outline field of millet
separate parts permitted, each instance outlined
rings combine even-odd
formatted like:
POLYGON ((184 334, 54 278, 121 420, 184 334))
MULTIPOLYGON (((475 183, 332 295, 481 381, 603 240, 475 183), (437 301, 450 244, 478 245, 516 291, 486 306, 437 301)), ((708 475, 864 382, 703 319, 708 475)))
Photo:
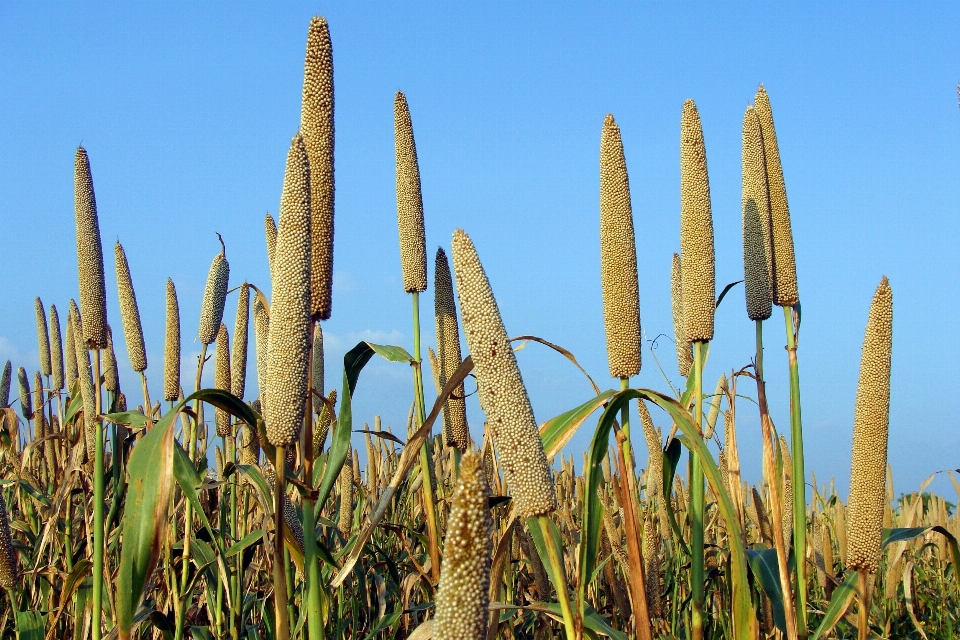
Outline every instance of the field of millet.
POLYGON ((470 639, 523 638, 952 638, 960 621, 960 517, 949 501, 924 489, 895 498, 887 460, 893 315, 893 285, 880 275, 870 309, 860 309, 865 329, 853 428, 850 491, 846 500, 804 466, 799 337, 801 308, 788 201, 770 98, 761 85, 742 119, 743 280, 717 287, 707 155, 697 106, 688 99, 680 110, 680 236, 671 280, 676 366, 687 386, 666 391, 633 387, 642 359, 636 240, 627 167, 618 123, 608 114, 599 133, 600 270, 610 384, 593 380, 565 348, 503 324, 495 296, 499 274, 485 271, 480 247, 461 229, 435 255, 431 281, 414 125, 404 93, 395 96, 396 197, 403 287, 412 304, 413 345, 356 344, 340 362, 324 362, 323 322, 331 317, 334 249, 334 58, 328 23, 316 16, 307 30, 300 129, 289 145, 277 219, 264 219, 270 286, 232 279, 225 244, 211 262, 198 323, 180 317, 176 285, 167 280, 164 354, 162 398, 149 397, 147 356, 135 288, 137 266, 118 241, 113 248, 120 307, 109 311, 92 160, 81 146, 74 161, 78 300, 36 302, 39 362, 6 362, 0 383, 0 636, 7 638, 277 639, 366 638, 470 639), (556 351, 585 376, 596 396, 545 422, 537 421, 514 354, 530 341, 556 351), (404 432, 353 418, 352 399, 367 363, 376 358, 411 367, 411 410, 404 432), (703 379, 718 307, 741 304, 756 330, 756 354, 715 381, 703 379), (789 417, 776 426, 767 405, 764 369, 789 370, 789 417), (737 441, 762 438, 762 482, 744 481, 737 441), (202 346, 194 379, 181 379, 182 343, 195 337, 202 346), (594 430, 581 461, 565 448, 580 428, 594 430), (128 367, 139 376, 140 388, 120 388, 119 369, 128 367), (737 417, 759 416, 759 433, 737 431, 737 417), (478 402, 486 422, 468 426, 466 404, 478 402), (421 334, 434 328, 437 348, 421 353, 421 334), (248 367, 256 373, 256 394, 246 382, 248 367), (200 384, 212 366, 213 388, 200 384))

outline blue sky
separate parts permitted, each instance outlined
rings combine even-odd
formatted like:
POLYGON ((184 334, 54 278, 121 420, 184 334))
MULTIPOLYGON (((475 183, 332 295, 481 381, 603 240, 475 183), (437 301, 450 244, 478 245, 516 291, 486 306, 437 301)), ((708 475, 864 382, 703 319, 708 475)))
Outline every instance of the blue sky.
MULTIPOLYGON (((4 313, 0 315, 0 358, 37 369, 33 297, 62 310, 77 292, 72 173, 75 147, 82 142, 90 154, 107 260, 109 314, 120 337, 111 246, 118 237, 126 248, 143 317, 154 397, 162 386, 164 282, 172 276, 180 293, 185 371, 193 369, 200 299, 219 231, 226 240, 232 287, 244 280, 268 287, 262 220, 278 207, 286 149, 298 126, 304 45, 309 17, 320 12, 330 21, 335 57, 337 209, 333 317, 324 327, 328 338, 327 387, 338 386, 342 354, 360 340, 411 345, 409 298, 401 291, 395 209, 392 103, 395 91, 404 90, 410 103, 421 168, 429 253, 461 226, 474 238, 511 334, 536 334, 572 350, 597 381, 612 385, 607 376, 599 279, 598 152, 602 118, 612 111, 621 127, 630 174, 637 236, 642 320, 648 340, 663 334, 657 354, 668 376, 677 385, 669 303, 670 256, 679 248, 679 119, 684 98, 697 100, 706 140, 716 234, 718 285, 741 279, 740 154, 742 114, 762 81, 772 100, 793 221, 803 313, 800 352, 807 468, 846 491, 859 356, 870 298, 882 275, 889 276, 896 300, 890 452, 897 492, 914 490, 931 472, 957 466, 960 429, 951 401, 960 390, 946 354, 960 311, 956 293, 960 148, 958 5, 945 3, 620 4, 443 3, 325 4, 289 2, 277 6, 258 3, 0 4, 0 214, 4 313)), ((540 422, 586 400, 591 392, 580 375, 560 357, 533 344, 518 356, 540 422)), ((360 378, 355 419, 371 422, 375 413, 401 431, 412 395, 409 368, 374 361, 360 378)), ((721 306, 705 384, 750 362, 754 338, 739 286, 721 306)), ((766 324, 766 368, 774 421, 787 431, 786 362, 779 314, 766 324)), ((759 475, 758 420, 746 399, 738 405, 739 442, 747 478, 759 475)), ((667 389, 648 349, 638 385, 667 389)), ((424 294, 425 342, 432 345, 432 290, 424 294)), ((568 449, 578 459, 590 435, 586 428, 568 449)), ((476 436, 483 417, 475 403, 470 413, 476 436)), ((137 398, 137 380, 125 374, 124 385, 137 398)), ((129 362, 121 346, 117 357, 128 372, 129 362)), ((235 295, 225 314, 232 328, 235 295)), ((944 479, 933 486, 953 493, 944 479)))

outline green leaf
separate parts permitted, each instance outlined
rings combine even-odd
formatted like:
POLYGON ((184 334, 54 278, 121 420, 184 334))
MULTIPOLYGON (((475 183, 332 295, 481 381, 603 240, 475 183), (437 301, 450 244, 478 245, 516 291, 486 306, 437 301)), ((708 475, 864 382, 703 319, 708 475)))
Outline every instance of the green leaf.
POLYGON ((389 361, 394 362, 411 362, 415 359, 401 346, 381 345, 370 343, 364 343, 380 356, 389 361))
POLYGON ((78 390, 71 394, 70 401, 64 418, 67 423, 74 419, 77 413, 82 410, 83 404, 81 393, 78 390))
POLYGON ((947 542, 951 553, 953 565, 959 581, 960 579, 960 546, 957 539, 950 531, 939 525, 935 526, 915 528, 904 528, 884 529, 882 536, 882 547, 898 542, 904 542, 921 536, 930 531, 934 531, 943 535, 947 542))
POLYGON ((551 561, 547 544, 553 544, 555 549, 563 549, 562 537, 555 523, 546 515, 530 517, 526 521, 527 528, 533 539, 539 556, 551 582, 558 593, 566 593, 568 589, 562 567, 555 567, 551 561), (545 535, 550 535, 551 541, 546 540, 545 535))
POLYGON ((579 428, 591 414, 606 403, 615 392, 611 390, 607 390, 577 407, 555 417, 540 426, 540 435, 548 461, 553 459, 570 440, 579 428))
POLYGON ((173 423, 185 401, 161 418, 154 428, 144 436, 134 448, 128 463, 129 478, 122 522, 122 539, 116 601, 119 631, 125 636, 130 633, 135 613, 140 602, 145 582, 155 566, 160 554, 162 537, 167 525, 167 515, 172 487, 174 436, 173 423))
MULTIPOLYGON (((324 505, 340 473, 349 452, 352 426, 352 390, 346 365, 347 356, 345 356, 345 367, 338 419, 332 435, 331 447, 328 451, 320 486, 318 490, 318 498, 315 504, 318 511, 324 505)), ((358 369, 355 374, 360 374, 358 369)))
POLYGON ((738 284, 743 282, 743 280, 739 280, 728 284, 723 289, 718 297, 715 305, 715 309, 719 307, 722 301, 731 288, 738 284))
MULTIPOLYGON (((583 495, 582 514, 583 531, 580 550, 579 577, 577 596, 578 602, 578 610, 582 613, 586 604, 586 592, 595 567, 599 549, 604 506, 597 495, 602 477, 601 466, 609 449, 609 438, 613 423, 613 414, 605 414, 606 418, 599 421, 592 439, 584 471, 585 487, 583 495)), ((564 415, 585 411, 585 404, 564 415)), ((588 415, 599 405, 591 401, 588 415)), ((614 394, 609 390, 603 397, 608 398, 614 394)))
POLYGON ((124 412, 105 414, 103 417, 110 422, 121 425, 136 427, 145 427, 147 422, 146 416, 142 413, 138 411, 128 411, 124 412))
MULTIPOLYGON (((676 471, 682 452, 682 446, 678 439, 672 439, 663 454, 662 474, 663 476, 663 486, 665 494, 669 496, 669 492, 672 491, 673 483, 676 471)), ((665 509, 667 513, 670 526, 674 533, 676 539, 679 543, 685 554, 690 555, 690 551, 685 542, 675 514, 671 499, 663 500, 665 509)))
POLYGON ((844 581, 834 591, 831 600, 820 625, 810 640, 816 640, 830 633, 846 612, 854 598, 857 590, 858 573, 853 571, 848 573, 844 581))
POLYGON ((213 530, 202 507, 197 489, 201 484, 201 480, 189 458, 181 446, 174 442, 174 458, 173 471, 177 482, 181 488, 185 497, 192 503, 195 514, 200 518, 201 522, 213 539, 213 530))
POLYGON ((779 567, 776 549, 748 550, 746 553, 752 570, 759 583, 762 590, 770 600, 775 624, 780 631, 786 634, 786 629, 783 598, 779 575, 779 567))
POLYGON ((263 530, 258 530, 249 534, 226 550, 225 555, 227 557, 231 557, 239 553, 251 545, 259 542, 263 536, 263 530))
POLYGON ((253 465, 237 465, 235 468, 241 475, 245 477, 254 488, 254 492, 261 507, 268 518, 273 516, 273 502, 272 491, 257 466, 253 465))
POLYGON ((191 394, 190 399, 198 399, 214 406, 241 420, 251 426, 255 425, 260 417, 251 407, 229 392, 224 390, 216 389, 204 389, 191 394))
POLYGON ((44 620, 45 616, 42 612, 36 611, 18 611, 16 614, 16 620, 17 636, 18 640, 43 640, 45 627, 44 620))

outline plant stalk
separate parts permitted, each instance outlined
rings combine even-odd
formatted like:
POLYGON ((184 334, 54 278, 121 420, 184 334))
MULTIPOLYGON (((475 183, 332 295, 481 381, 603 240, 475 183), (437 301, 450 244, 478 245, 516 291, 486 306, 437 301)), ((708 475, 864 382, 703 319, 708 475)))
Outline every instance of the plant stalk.
MULTIPOLYGON (((429 545, 429 552, 431 560, 431 580, 434 585, 439 583, 440 571, 439 530, 433 492, 433 484, 430 470, 429 437, 421 444, 420 455, 420 462, 425 516, 427 521, 429 545)), ((420 339, 419 296, 418 292, 412 292, 413 332, 414 386, 417 414, 417 429, 422 425, 426 417, 421 364, 420 339)))
POLYGON ((793 544, 795 551, 797 606, 798 634, 801 639, 808 636, 806 612, 807 604, 807 571, 805 559, 806 553, 806 521, 805 478, 799 379, 797 352, 798 327, 794 327, 793 307, 784 307, 790 379, 791 453, 792 459, 793 519, 794 523, 793 544))
POLYGON ((101 353, 100 349, 94 349, 95 407, 96 415, 89 418, 94 421, 96 431, 95 442, 94 478, 93 555, 92 577, 93 585, 93 602, 92 635, 93 640, 100 640, 102 633, 103 568, 104 560, 104 516, 103 512, 104 488, 104 440, 102 426, 99 417, 102 412, 102 401, 100 381, 101 353))
MULTIPOLYGON (((307 639, 312 640, 323 640, 323 634, 319 568, 316 541, 316 518, 314 500, 310 494, 305 494, 303 499, 304 556, 305 578, 305 604, 307 619, 307 639)), ((312 491, 314 487, 313 472, 313 427, 312 395, 313 383, 312 377, 313 365, 312 358, 316 356, 312 348, 312 339, 309 346, 307 395, 305 399, 305 416, 301 452, 303 456, 303 479, 312 491)), ((311 337, 313 334, 313 328, 311 323, 311 337)))
POLYGON ((285 523, 283 516, 284 509, 283 498, 285 494, 285 446, 277 446, 274 464, 276 475, 276 480, 274 500, 274 511, 275 525, 273 557, 273 577, 275 616, 275 626, 276 640, 290 640, 287 584, 284 557, 283 527, 285 523))
MULTIPOLYGON (((694 640, 702 640, 703 636, 704 577, 705 573, 704 540, 705 480, 702 462, 697 454, 691 452, 691 474, 690 497, 691 527, 691 572, 692 636, 694 640)), ((693 346, 694 358, 694 419, 699 434, 691 437, 702 437, 702 375, 704 342, 695 342, 693 346)))
POLYGON ((557 582, 554 586, 556 590, 564 622, 563 627, 567 640, 578 640, 581 634, 578 635, 579 628, 577 624, 578 620, 574 616, 566 586, 565 573, 562 557, 562 550, 557 547, 549 527, 549 517, 545 515, 540 515, 533 518, 541 532, 547 552, 547 559, 551 566, 552 572, 557 578, 557 582))

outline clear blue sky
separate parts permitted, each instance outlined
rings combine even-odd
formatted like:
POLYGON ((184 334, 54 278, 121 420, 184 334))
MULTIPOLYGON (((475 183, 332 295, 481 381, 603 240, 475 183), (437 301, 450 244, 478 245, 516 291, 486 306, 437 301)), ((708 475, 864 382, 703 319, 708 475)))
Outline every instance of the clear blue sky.
MULTIPOLYGON (((360 340, 411 345, 409 301, 400 284, 395 204, 392 102, 398 88, 408 96, 419 153, 430 254, 462 226, 475 240, 511 334, 536 334, 571 349, 597 380, 608 386, 599 277, 598 154, 602 117, 612 111, 621 126, 631 180, 638 249, 642 320, 647 338, 672 333, 669 299, 670 256, 679 248, 679 119, 684 98, 697 100, 706 140, 716 232, 718 286, 741 278, 740 155, 742 114, 762 81, 771 95, 793 220, 803 314, 800 357, 808 470, 846 490, 860 349, 871 296, 882 275, 888 275, 896 297, 890 452, 897 492, 913 490, 930 472, 959 465, 960 431, 952 401, 960 392, 949 354, 959 315, 957 265, 960 141, 957 83, 960 78, 960 6, 955 3, 589 4, 480 3, 476 4, 157 3, 44 5, 0 3, 0 200, 3 312, 0 316, 0 358, 37 369, 33 297, 64 310, 77 291, 72 172, 75 147, 82 142, 90 153, 107 261, 109 314, 120 338, 111 245, 118 237, 127 249, 144 324, 154 397, 162 385, 164 282, 172 276, 180 294, 185 371, 192 369, 200 299, 219 231, 227 243, 232 287, 244 280, 268 286, 262 217, 277 210, 287 147, 298 126, 307 21, 318 11, 330 20, 335 59, 337 193, 334 312, 325 328, 328 338, 327 387, 339 386, 342 353, 360 340)), ((518 356, 540 422, 587 399, 590 392, 580 375, 557 355, 533 344, 518 356)), ((356 399, 357 428, 377 414, 401 431, 410 401, 410 369, 375 361, 362 376, 356 399)), ((705 386, 752 357, 753 331, 738 287, 721 307, 705 386)), ((787 431, 786 366, 780 316, 767 323, 766 364, 775 423, 787 431)), ((760 453, 756 412, 745 400, 739 404, 739 439, 747 478, 758 477, 760 453)), ((637 384, 667 389, 648 350, 637 384)), ((669 337, 657 353, 674 384, 679 382, 669 337)), ((432 290, 424 296, 425 341, 432 344, 432 290)), ((568 450, 579 456, 589 437, 586 429, 568 450)), ((122 379, 132 398, 140 396, 132 374, 122 379)), ((474 405, 470 412, 476 436, 483 416, 474 405)), ((231 329, 236 302, 232 295, 226 316, 231 329)), ((117 358, 130 371, 122 344, 117 358)), ((945 479, 934 487, 953 493, 945 479)))

